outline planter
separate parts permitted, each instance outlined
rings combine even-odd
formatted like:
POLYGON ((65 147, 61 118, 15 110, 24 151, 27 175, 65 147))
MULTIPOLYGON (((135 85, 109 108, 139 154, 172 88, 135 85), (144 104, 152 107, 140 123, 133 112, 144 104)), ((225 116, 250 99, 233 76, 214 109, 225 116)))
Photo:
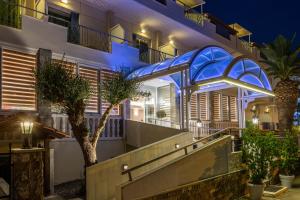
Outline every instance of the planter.
POLYGON ((248 183, 248 185, 250 197, 251 200, 261 200, 263 193, 265 185, 263 183, 262 185, 252 184, 248 183))
POLYGON ((279 178, 280 176, 281 185, 287 187, 287 188, 291 188, 292 186, 293 180, 294 182, 295 176, 293 175, 294 176, 290 176, 282 175, 280 173, 279 178))

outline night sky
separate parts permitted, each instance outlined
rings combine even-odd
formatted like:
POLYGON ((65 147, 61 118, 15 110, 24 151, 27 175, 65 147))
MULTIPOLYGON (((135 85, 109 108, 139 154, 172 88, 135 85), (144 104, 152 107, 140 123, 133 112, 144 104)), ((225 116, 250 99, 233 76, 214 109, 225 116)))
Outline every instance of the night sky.
POLYGON ((252 37, 252 41, 259 43, 266 43, 274 40, 274 39, 279 33, 287 37, 292 37, 293 33, 297 32, 296 40, 297 46, 300 45, 300 0, 206 0, 206 4, 204 6, 204 11, 212 14, 228 24, 236 22, 238 23, 253 33, 252 37))

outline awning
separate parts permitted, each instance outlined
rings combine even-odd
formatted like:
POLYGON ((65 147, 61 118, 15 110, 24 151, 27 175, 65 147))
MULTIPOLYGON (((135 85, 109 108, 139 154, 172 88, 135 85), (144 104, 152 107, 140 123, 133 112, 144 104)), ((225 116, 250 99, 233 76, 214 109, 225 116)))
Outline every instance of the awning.
POLYGON ((236 32, 237 30, 237 35, 239 38, 251 35, 252 33, 248 30, 237 23, 233 23, 235 24, 228 25, 235 30, 236 32))
POLYGON ((208 84, 224 82, 224 83, 240 87, 253 91, 262 93, 268 95, 273 96, 272 87, 265 72, 259 64, 249 58, 243 56, 235 58, 228 52, 222 48, 217 46, 209 46, 202 49, 194 50, 177 57, 154 64, 140 67, 129 74, 127 78, 137 78, 142 81, 151 79, 162 76, 169 75, 182 71, 184 69, 189 69, 189 77, 191 86, 198 86, 208 84))

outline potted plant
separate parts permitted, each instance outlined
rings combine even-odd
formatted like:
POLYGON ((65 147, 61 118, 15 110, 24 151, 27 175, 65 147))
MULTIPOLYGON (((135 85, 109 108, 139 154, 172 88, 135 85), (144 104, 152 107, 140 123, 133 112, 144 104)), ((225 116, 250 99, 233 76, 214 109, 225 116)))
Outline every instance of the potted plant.
POLYGON ((243 160, 246 166, 249 171, 249 181, 248 185, 249 189, 250 199, 255 200, 260 200, 262 196, 265 186, 263 181, 267 176, 269 172, 269 168, 273 165, 276 148, 278 142, 277 141, 272 132, 264 133, 255 127, 252 126, 244 130, 242 138, 243 144, 242 150, 243 156, 243 160))
POLYGON ((279 153, 279 172, 280 172, 279 176, 281 183, 281 185, 291 189, 293 181, 295 178, 294 171, 295 171, 298 160, 298 147, 297 140, 296 136, 292 133, 290 132, 286 132, 285 137, 281 140, 280 144, 279 153))

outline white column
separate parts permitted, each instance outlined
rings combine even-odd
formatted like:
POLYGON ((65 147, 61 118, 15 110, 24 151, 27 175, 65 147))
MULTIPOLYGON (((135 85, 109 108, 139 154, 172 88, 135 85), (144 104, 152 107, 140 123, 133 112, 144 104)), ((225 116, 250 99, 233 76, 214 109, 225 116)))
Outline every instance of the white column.
POLYGON ((183 129, 184 129, 184 88, 183 90, 184 84, 183 86, 184 79, 184 75, 182 70, 180 73, 181 77, 180 86, 180 128, 183 129))

